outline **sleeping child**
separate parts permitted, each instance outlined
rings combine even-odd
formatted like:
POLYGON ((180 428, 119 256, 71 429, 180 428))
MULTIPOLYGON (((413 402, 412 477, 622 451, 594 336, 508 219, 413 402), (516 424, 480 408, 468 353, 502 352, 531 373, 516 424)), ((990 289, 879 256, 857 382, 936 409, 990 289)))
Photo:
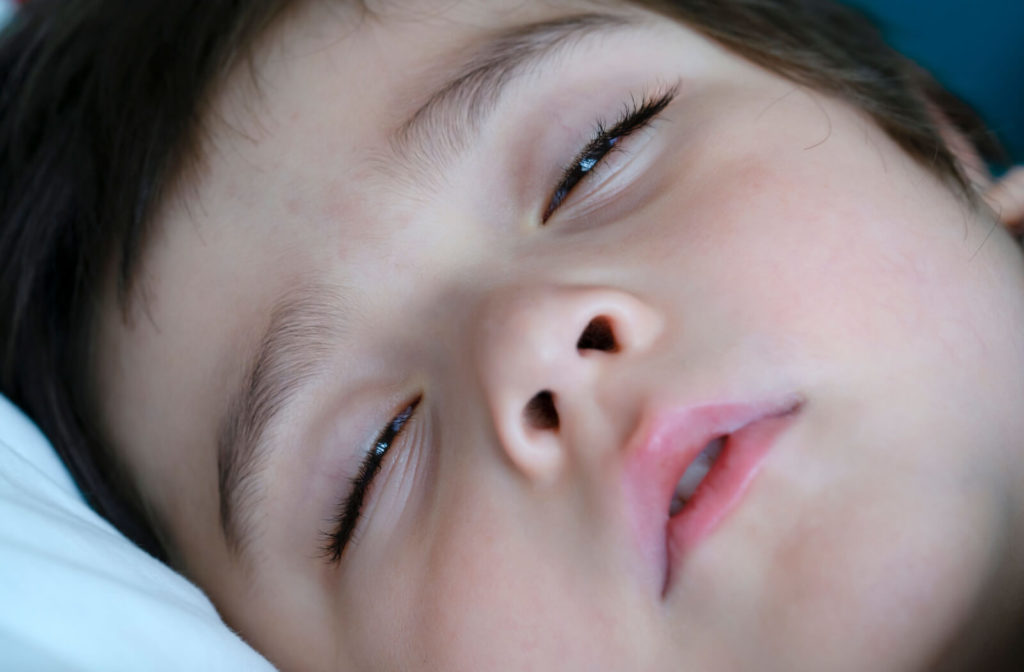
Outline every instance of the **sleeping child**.
POLYGON ((885 44, 861 16, 828 0, 537 0, 197 1, 28 0, 0 45, 3 94, 0 116, 0 390, 30 414, 54 442, 91 504, 134 541, 203 588, 227 623, 282 670, 848 671, 1016 670, 1024 623, 1024 258, 1017 232, 1024 218, 1021 172, 993 180, 994 143, 968 109, 885 44))

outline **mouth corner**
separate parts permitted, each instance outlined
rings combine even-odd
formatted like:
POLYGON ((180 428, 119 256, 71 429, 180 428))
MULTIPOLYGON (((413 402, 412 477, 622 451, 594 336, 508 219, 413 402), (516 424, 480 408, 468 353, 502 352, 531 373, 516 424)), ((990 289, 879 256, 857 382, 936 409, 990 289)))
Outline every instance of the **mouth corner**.
POLYGON ((692 422, 668 427, 675 450, 661 465, 669 479, 669 487, 662 490, 660 534, 664 541, 662 599, 671 589, 674 575, 685 558, 715 530, 741 501, 778 437, 806 405, 806 398, 801 395, 792 395, 770 404, 717 406, 694 409, 688 417, 692 422))

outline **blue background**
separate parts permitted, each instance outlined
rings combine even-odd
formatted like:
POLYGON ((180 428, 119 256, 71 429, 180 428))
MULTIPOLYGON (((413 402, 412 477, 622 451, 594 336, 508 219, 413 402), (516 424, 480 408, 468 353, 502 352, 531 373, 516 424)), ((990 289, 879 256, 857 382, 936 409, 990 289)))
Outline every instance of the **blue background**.
POLYGON ((1024 0, 846 0, 847 4, 863 9, 880 23, 889 42, 935 74, 949 89, 974 106, 1011 153, 1015 162, 1024 164, 1024 0))

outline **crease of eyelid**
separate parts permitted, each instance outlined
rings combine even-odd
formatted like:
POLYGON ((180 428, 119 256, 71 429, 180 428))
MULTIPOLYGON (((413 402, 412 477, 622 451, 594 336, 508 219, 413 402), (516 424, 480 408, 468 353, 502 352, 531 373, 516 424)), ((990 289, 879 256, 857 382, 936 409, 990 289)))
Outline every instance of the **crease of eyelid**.
MULTIPOLYGON (((564 170, 554 192, 549 198, 541 219, 541 224, 545 225, 581 185, 594 182, 607 167, 609 157, 621 153, 630 154, 622 145, 630 142, 630 138, 652 129, 663 117, 663 113, 677 99, 681 81, 669 87, 661 87, 662 93, 645 93, 639 103, 634 96, 626 105, 618 120, 608 127, 602 122, 597 122, 597 129, 589 142, 585 144, 564 170), (583 159, 593 152, 596 146, 611 140, 616 141, 606 148, 593 165, 585 172, 575 175, 583 159), (563 189, 571 177, 576 179, 563 194, 563 189)), ((601 185, 616 174, 617 170, 610 177, 604 178, 592 188, 599 189, 601 185)))
POLYGON ((404 500, 396 502, 396 507, 399 512, 409 511, 408 501, 416 495, 414 491, 418 475, 422 472, 422 461, 431 455, 430 451, 432 447, 429 443, 429 414, 417 412, 409 421, 408 433, 404 439, 398 462, 391 467, 397 472, 391 477, 395 481, 393 486, 396 492, 403 493, 404 500))
MULTIPOLYGON (((377 468, 366 482, 347 538, 341 538, 345 524, 345 514, 360 482, 359 475, 349 482, 349 487, 335 503, 335 512, 327 522, 328 527, 320 531, 320 556, 325 558, 330 564, 338 564, 347 555, 361 533, 366 520, 379 500, 379 494, 374 494, 382 485, 380 479, 391 479, 391 470, 396 468, 396 460, 400 466, 407 464, 411 455, 420 449, 422 417, 420 410, 422 399, 422 395, 404 406, 403 411, 390 421, 374 440, 374 446, 379 445, 381 439, 400 416, 409 410, 409 415, 387 444, 387 448, 379 460, 377 468), (400 454, 396 457, 392 454, 396 451, 400 454)), ((367 452, 360 466, 360 474, 374 449, 372 446, 367 452)))
MULTIPOLYGON (((608 189, 604 186, 619 179, 622 172, 628 170, 631 164, 636 158, 638 148, 632 146, 633 139, 625 139, 624 146, 617 146, 611 149, 577 184, 571 191, 564 196, 558 208, 550 212, 542 222, 543 226, 550 226, 549 221, 565 208, 571 213, 570 219, 575 220, 586 217, 595 210, 599 210, 608 201, 609 195, 605 194, 608 189), (586 205, 580 210, 581 202, 586 205)), ((611 196, 617 195, 626 185, 611 190, 611 196)), ((651 129, 643 128, 630 135, 639 134, 651 129)), ((650 124, 656 123, 659 119, 651 119, 650 124)))
POLYGON ((407 163, 420 159, 432 166, 445 167, 453 157, 465 150, 491 113, 496 109, 512 84, 525 74, 565 54, 589 38, 643 25, 640 18, 619 14, 592 12, 518 26, 494 36, 482 48, 476 47, 455 74, 430 95, 390 137, 392 152, 407 163))

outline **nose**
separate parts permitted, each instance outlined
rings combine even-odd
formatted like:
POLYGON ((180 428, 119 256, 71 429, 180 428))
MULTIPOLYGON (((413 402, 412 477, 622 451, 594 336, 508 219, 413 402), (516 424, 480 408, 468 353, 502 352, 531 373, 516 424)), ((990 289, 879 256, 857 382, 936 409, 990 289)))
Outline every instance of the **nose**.
POLYGON ((495 293, 483 305, 474 336, 474 357, 499 440, 509 461, 528 478, 549 482, 555 479, 583 433, 579 430, 601 413, 611 412, 607 385, 611 384, 616 370, 650 348, 661 332, 662 321, 657 311, 632 294, 615 289, 587 287, 519 287, 495 293))

